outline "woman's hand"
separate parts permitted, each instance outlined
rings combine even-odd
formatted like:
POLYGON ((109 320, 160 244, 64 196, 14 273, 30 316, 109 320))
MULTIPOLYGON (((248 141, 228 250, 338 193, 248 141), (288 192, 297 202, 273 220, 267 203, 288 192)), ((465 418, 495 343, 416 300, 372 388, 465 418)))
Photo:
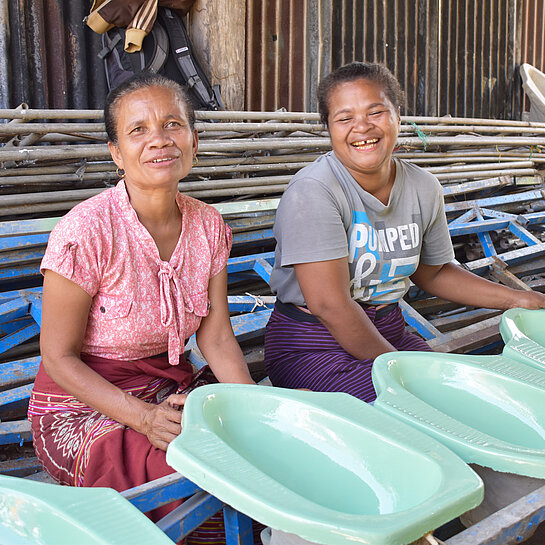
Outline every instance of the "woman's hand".
POLYGON ((531 290, 526 291, 515 289, 487 280, 452 263, 448 263, 443 265, 435 266, 420 264, 411 279, 416 285, 428 293, 453 302, 485 308, 493 308, 503 310, 520 307, 530 309, 545 308, 545 295, 531 290))
POLYGON ((534 310, 545 308, 545 295, 539 292, 533 291, 514 290, 513 297, 509 308, 522 308, 534 310))
POLYGON ((166 452, 169 443, 179 435, 181 431, 182 408, 188 395, 182 394, 172 394, 159 405, 148 404, 143 415, 142 430, 152 445, 166 452))

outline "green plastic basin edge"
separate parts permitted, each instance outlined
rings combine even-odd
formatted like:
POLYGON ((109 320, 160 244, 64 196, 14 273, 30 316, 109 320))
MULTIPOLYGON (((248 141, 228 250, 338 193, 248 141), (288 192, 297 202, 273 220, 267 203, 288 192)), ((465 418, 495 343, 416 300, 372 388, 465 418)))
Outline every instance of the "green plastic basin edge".
MULTIPOLYGON (((534 338, 532 334, 528 334, 528 321, 533 320, 532 328, 542 328, 543 332, 545 333, 545 310, 531 310, 518 308, 508 310, 503 313, 500 323, 500 333, 505 344, 503 351, 504 356, 527 364, 538 369, 545 371, 545 346, 534 338)), ((545 342, 545 334, 542 340, 545 342)))
MULTIPOLYGON (((459 366, 459 371, 471 372, 472 376, 489 373, 491 378, 503 381, 504 388, 512 385, 525 390, 528 396, 541 400, 545 395, 545 373, 520 362, 500 356, 481 356, 427 352, 406 351, 386 353, 381 355, 375 359, 372 371, 373 383, 378 397, 373 406, 422 431, 442 443, 456 453, 467 463, 475 463, 498 471, 523 475, 538 478, 545 478, 545 438, 543 449, 522 446, 515 441, 501 439, 465 423, 448 412, 436 408, 407 390, 404 386, 394 379, 391 373, 399 362, 410 362, 412 357, 424 362, 431 368, 438 360, 459 366)), ((523 406, 527 401, 520 395, 517 404, 523 406)), ((474 390, 483 391, 483 385, 473 384, 474 390)))
POLYGON ((14 545, 121 545, 143 543, 151 543, 155 545, 173 545, 172 541, 149 519, 115 490, 108 488, 79 488, 32 481, 22 478, 0 475, 0 543, 14 545))
POLYGON ((301 536, 305 539, 324 544, 405 545, 481 503, 483 495, 482 482, 475 473, 452 452, 415 429, 349 395, 340 393, 319 393, 249 385, 216 384, 197 388, 189 394, 183 411, 182 432, 167 448, 167 463, 214 496, 265 525, 301 536), (368 480, 384 497, 378 498, 385 506, 396 493, 395 487, 406 486, 404 501, 411 503, 427 489, 427 496, 413 505, 404 505, 399 511, 367 514, 358 502, 351 503, 351 496, 341 497, 337 490, 345 478, 368 480), (357 472, 364 473, 372 463, 376 469, 362 478, 357 472), (343 473, 344 462, 357 473, 343 473))

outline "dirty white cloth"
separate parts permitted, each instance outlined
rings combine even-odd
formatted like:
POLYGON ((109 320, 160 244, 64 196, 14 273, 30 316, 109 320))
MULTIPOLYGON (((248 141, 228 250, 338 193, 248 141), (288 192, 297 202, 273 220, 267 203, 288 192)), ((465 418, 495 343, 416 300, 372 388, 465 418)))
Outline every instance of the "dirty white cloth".
POLYGON ((483 502, 478 506, 460 516, 460 520, 464 526, 468 527, 479 522, 493 513, 509 505, 524 496, 545 485, 545 480, 509 473, 502 473, 489 468, 474 464, 469 465, 483 480, 485 492, 483 502))

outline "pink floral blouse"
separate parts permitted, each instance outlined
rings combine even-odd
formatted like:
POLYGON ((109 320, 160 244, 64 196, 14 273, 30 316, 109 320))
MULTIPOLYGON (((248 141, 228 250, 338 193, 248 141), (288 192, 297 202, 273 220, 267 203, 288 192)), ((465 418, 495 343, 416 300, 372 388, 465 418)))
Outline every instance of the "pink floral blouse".
POLYGON ((93 298, 81 352, 101 357, 122 360, 140 359, 168 351, 170 365, 177 365, 185 342, 198 328, 203 317, 207 316, 209 307, 208 290, 209 279, 221 271, 226 264, 231 246, 231 231, 224 223, 220 214, 211 206, 178 193, 177 200, 182 216, 182 231, 176 247, 169 261, 162 261, 154 240, 138 219, 136 213, 130 204, 125 185, 122 180, 117 186, 81 203, 63 217, 53 230, 41 266, 41 271, 49 269, 76 283, 93 298))

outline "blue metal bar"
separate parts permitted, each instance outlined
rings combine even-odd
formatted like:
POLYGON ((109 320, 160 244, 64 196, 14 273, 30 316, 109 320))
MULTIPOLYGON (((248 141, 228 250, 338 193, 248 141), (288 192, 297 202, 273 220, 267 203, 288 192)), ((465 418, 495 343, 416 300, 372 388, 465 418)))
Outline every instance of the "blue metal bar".
POLYGON ((446 540, 445 545, 508 545, 522 542, 533 533, 536 527, 545 520, 545 487, 541 487, 506 507, 494 513, 480 522, 446 540))
POLYGON ((448 226, 451 237, 472 234, 476 234, 482 232, 486 232, 501 229, 509 228, 509 220, 493 219, 488 220, 476 221, 464 223, 450 224, 448 226))
POLYGON ((489 257, 497 255, 497 253, 493 244, 490 234, 487 232, 478 232, 477 234, 480 242, 482 246, 486 257, 489 257))
POLYGON ((121 492, 122 495, 142 512, 147 512, 151 510, 192 495, 199 491, 199 487, 179 473, 176 472, 169 475, 121 492))
POLYGON ((23 403, 26 403, 30 396, 32 390, 33 384, 28 384, 23 386, 17 387, 6 391, 0 392, 0 417, 6 412, 12 410, 17 407, 22 406, 23 403))
POLYGON ((496 189, 508 185, 512 185, 511 179, 506 176, 496 177, 454 184, 447 187, 443 187, 443 192, 444 196, 451 196, 463 194, 471 192, 482 191, 489 189, 496 189))
POLYGON ((497 210, 485 208, 480 208, 480 211, 483 216, 487 218, 494 218, 510 220, 516 221, 519 216, 505 212, 497 210))
POLYGON ((524 218, 528 220, 529 224, 533 225, 545 223, 545 212, 536 212, 534 213, 524 214, 524 218))
POLYGON ((42 299, 40 295, 34 294, 29 294, 27 297, 31 304, 30 307, 30 314, 34 319, 41 328, 42 314, 42 299))
POLYGON ((253 270, 253 267, 256 260, 260 258, 270 262, 274 260, 274 252, 269 252, 265 253, 261 253, 245 256, 228 259, 227 269, 229 274, 233 273, 246 271, 253 270))
POLYGON ((10 300, 17 299, 25 296, 31 294, 35 294, 41 296, 43 289, 42 287, 36 287, 32 288, 28 288, 3 292, 0 292, 0 305, 10 300))
MULTIPOLYGON (((529 259, 533 259, 541 255, 545 254, 545 243, 541 243, 503 253, 496 256, 509 265, 512 265, 529 259)), ((493 262, 492 258, 486 257, 481 259, 465 263, 465 266, 475 273, 480 274, 484 273, 493 262)))
POLYGON ((15 266, 22 263, 40 262, 45 252, 45 247, 41 248, 29 248, 5 252, 1 253, 0 266, 4 268, 15 266))
POLYGON ((35 246, 48 244, 47 243, 49 236, 47 232, 42 234, 37 234, 22 236, 13 236, 0 238, 0 251, 3 251, 15 249, 22 249, 22 248, 35 246))
POLYGON ((242 230, 255 229, 258 227, 268 227, 273 220, 274 216, 274 212, 272 211, 266 214, 253 215, 248 217, 227 220, 226 223, 234 230, 242 230))
POLYGON ((513 234, 519 238, 529 246, 535 245, 541 242, 538 238, 533 235, 528 231, 519 223, 515 221, 511 221, 509 224, 509 229, 513 234))
POLYGON ((241 244, 245 243, 256 242, 267 240, 274 238, 272 229, 263 229, 237 233, 233 234, 233 245, 241 244))
POLYGON ((270 276, 272 272, 272 267, 267 260, 263 258, 260 258, 255 261, 254 268, 255 272, 268 284, 270 280, 270 276))
POLYGON ((28 326, 21 329, 6 337, 0 338, 0 354, 5 352, 11 348, 20 344, 38 335, 40 331, 40 327, 36 324, 32 324, 28 326))
POLYGON ((533 200, 544 199, 544 194, 540 189, 527 192, 480 199, 470 200, 462 202, 445 204, 445 210, 447 213, 452 212, 470 209, 471 208, 478 207, 495 206, 505 204, 510 204, 516 202, 528 201, 533 200))
POLYGON ((451 225, 455 225, 459 223, 462 223, 469 222, 475 218, 476 216, 476 209, 472 208, 460 216, 454 219, 449 222, 449 226, 451 225))
POLYGON ((29 277, 30 276, 40 276, 39 264, 35 265, 29 264, 31 265, 25 265, 14 267, 7 269, 0 269, 0 280, 16 280, 29 277))
POLYGON ((413 327, 419 334, 427 340, 434 338, 440 338, 444 335, 434 326, 416 311, 410 304, 403 300, 402 299, 399 303, 401 309, 405 320, 409 326, 413 327))
POLYGON ((4 336, 9 335, 35 322, 30 316, 25 318, 3 323, 0 323, 0 338, 4 336))
POLYGON ((226 540, 226 545, 254 545, 253 535, 252 520, 247 516, 235 510, 231 507, 227 505, 224 505, 223 509, 226 540))
POLYGON ((264 304, 266 308, 272 309, 274 306, 274 301, 277 299, 273 296, 262 296, 245 295, 241 296, 228 296, 229 311, 234 312, 252 312, 257 309, 258 310, 262 309, 264 304))
POLYGON ((0 386, 3 391, 20 383, 30 381, 34 379, 38 370, 41 358, 38 356, 36 357, 28 358, 0 364, 1 377, 0 380, 0 386))
POLYGON ((221 509, 223 504, 220 500, 203 491, 201 491, 189 498, 181 505, 176 508, 156 523, 158 527, 174 541, 177 542, 187 535, 221 509))
POLYGON ((32 437, 30 424, 28 420, 22 420, 24 421, 4 422, 0 423, 0 445, 11 444, 21 444, 26 441, 30 441, 32 437))
POLYGON ((231 321, 236 338, 240 342, 258 336, 262 334, 272 312, 271 310, 262 310, 260 311, 241 315, 231 318, 231 321))
POLYGON ((29 302, 21 298, 20 298, 18 299, 14 299, 0 305, 0 323, 3 323, 20 318, 24 316, 28 313, 29 309, 29 302))

